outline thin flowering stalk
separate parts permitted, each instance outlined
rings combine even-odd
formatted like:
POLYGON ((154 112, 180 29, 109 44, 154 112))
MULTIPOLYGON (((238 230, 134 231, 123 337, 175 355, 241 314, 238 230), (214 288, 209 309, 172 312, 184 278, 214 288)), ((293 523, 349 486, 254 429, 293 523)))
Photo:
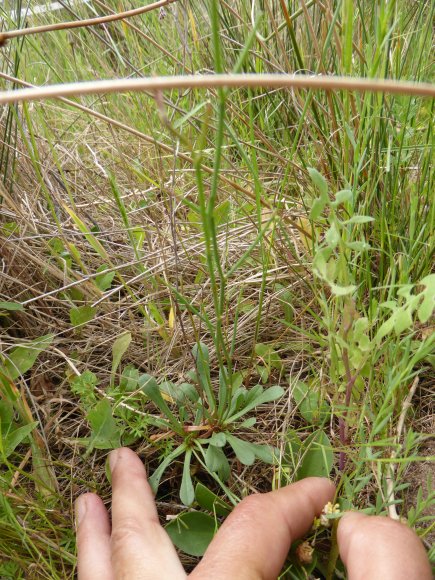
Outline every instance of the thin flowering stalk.
POLYGON ((56 23, 29 28, 18 29, 1 33, 0 36, 0 46, 4 44, 10 39, 23 36, 60 30, 93 26, 124 19, 138 15, 160 8, 177 1, 178 0, 159 0, 159 1, 127 11, 94 18, 56 23))
POLYGON ((157 91, 178 89, 223 88, 240 88, 245 87, 295 89, 330 90, 335 91, 346 90, 360 92, 376 92, 427 97, 435 97, 435 84, 427 83, 418 83, 385 79, 373 79, 353 77, 327 76, 313 76, 301 74, 211 74, 209 75, 191 75, 160 77, 130 78, 69 83, 34 88, 0 92, 0 104, 41 100, 60 97, 107 93, 157 91))

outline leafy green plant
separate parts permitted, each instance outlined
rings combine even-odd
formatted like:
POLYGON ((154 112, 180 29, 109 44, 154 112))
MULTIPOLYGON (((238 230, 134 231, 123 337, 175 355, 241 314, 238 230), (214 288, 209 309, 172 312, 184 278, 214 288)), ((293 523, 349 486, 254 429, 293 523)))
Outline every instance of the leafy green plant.
MULTIPOLYGON (((309 168, 309 174, 320 195, 312 203, 310 217, 313 223, 313 254, 312 271, 328 289, 328 294, 323 290, 317 297, 322 311, 324 324, 327 328, 330 353, 330 375, 333 382, 339 383, 338 396, 344 395, 339 421, 340 440, 343 448, 349 444, 349 419, 353 401, 358 399, 360 390, 364 385, 364 378, 370 377, 370 369, 382 354, 386 337, 394 332, 399 342, 402 332, 411 330, 414 324, 413 314, 423 324, 427 323, 435 309, 435 274, 426 275, 418 284, 405 284, 391 290, 397 290, 397 296, 392 295, 388 301, 379 303, 372 301, 369 316, 361 316, 356 307, 358 299, 358 288, 355 282, 355 265, 371 248, 358 228, 374 221, 372 216, 354 214, 355 194, 349 189, 338 191, 332 200, 329 195, 327 182, 317 170, 309 168), (385 320, 385 311, 391 312, 385 320)), ((432 334, 409 345, 414 354, 413 364, 427 356, 435 339, 432 334)), ((379 423, 373 435, 378 434, 388 421, 388 415, 384 415, 384 421, 379 423)), ((345 451, 340 451, 340 470, 345 468, 345 451)), ((300 401, 301 411, 305 411, 309 398, 300 401)), ((295 389, 295 398, 300 397, 300 386, 295 389)), ((312 392, 304 396, 313 397, 312 392)))
POLYGON ((22 378, 33 366, 38 356, 49 347, 53 339, 53 335, 49 334, 17 346, 6 356, 0 356, 0 384, 1 388, 0 411, 0 434, 1 438, 0 445, 4 462, 20 444, 29 439, 32 454, 33 468, 35 479, 35 485, 39 492, 50 504, 56 491, 56 479, 51 466, 47 463, 44 442, 37 429, 38 421, 34 420, 32 413, 25 399, 15 383, 17 379, 22 378), (14 420, 14 413, 18 414, 18 422, 14 420))
POLYGON ((47 349, 53 340, 53 335, 49 334, 27 342, 14 348, 7 356, 1 356, 0 361, 0 372, 13 381, 23 375, 32 368, 32 367, 40 353, 47 349))
POLYGON ((188 373, 190 381, 177 385, 167 380, 158 384, 155 378, 145 373, 141 375, 133 365, 125 366, 116 385, 116 372, 131 340, 131 334, 127 332, 120 335, 115 341, 112 348, 111 386, 108 392, 116 402, 112 404, 106 399, 98 401, 96 389, 99 380, 94 373, 87 371, 71 380, 71 390, 81 398, 88 411, 87 418, 91 428, 91 436, 76 441, 87 447, 86 456, 94 449, 111 449, 135 440, 142 432, 135 432, 124 419, 122 428, 113 415, 134 415, 134 406, 130 411, 117 404, 127 396, 130 405, 143 401, 143 395, 161 412, 157 416, 150 413, 142 413, 141 427, 149 425, 156 427, 171 441, 171 446, 159 465, 150 478, 150 483, 156 491, 166 469, 178 458, 183 457, 183 471, 180 488, 180 498, 186 506, 192 505, 195 495, 191 474, 191 463, 194 458, 222 485, 230 476, 229 450, 243 465, 252 465, 257 459, 271 464, 275 458, 272 446, 253 443, 241 438, 232 431, 252 428, 255 423, 255 417, 245 417, 262 404, 274 401, 283 395, 283 388, 277 385, 265 389, 260 383, 249 389, 242 386, 244 373, 238 372, 231 377, 220 374, 218 396, 214 392, 210 370, 208 347, 202 343, 194 346, 192 352, 197 366, 188 373))
POLYGON ((292 393, 298 407, 299 412, 309 425, 316 425, 325 423, 329 419, 330 413, 330 409, 329 405, 321 395, 314 387, 314 385, 307 385, 305 382, 297 381, 293 388, 292 393))
POLYGON ((275 350, 272 345, 269 345, 261 343, 257 343, 254 350, 259 360, 259 364, 256 364, 256 369, 264 385, 267 381, 271 373, 274 369, 280 372, 283 370, 283 364, 279 355, 275 350))
POLYGON ((0 303, 0 316, 5 316, 4 312, 1 312, 2 310, 11 312, 12 311, 24 311, 24 306, 20 303, 18 303, 10 301, 6 302, 2 301, 0 303))
POLYGON ((219 527, 221 518, 227 516, 231 511, 233 507, 211 491, 203 484, 198 482, 195 488, 194 499, 196 504, 206 512, 194 510, 182 513, 170 521, 165 528, 174 544, 180 549, 186 553, 193 556, 202 556, 210 543, 219 527))
POLYGON ((186 553, 193 556, 202 556, 213 538, 217 528, 215 519, 210 515, 203 512, 195 511, 189 511, 182 514, 170 522, 165 528, 174 545, 186 553))
POLYGON ((295 430, 289 430, 286 435, 286 444, 284 456, 280 468, 276 470, 273 484, 275 488, 297 481, 306 477, 328 477, 331 473, 334 461, 334 450, 328 437, 321 428, 312 432, 308 437, 301 439, 295 430))
POLYGON ((74 307, 70 309, 70 318, 71 324, 75 327, 79 327, 85 324, 90 321, 94 318, 96 312, 95 308, 89 305, 81 305, 83 306, 74 307))
POLYGON ((6 400, 0 400, 0 453, 4 462, 11 454, 12 454, 18 445, 25 441, 38 424, 36 421, 21 425, 14 420, 14 408, 12 404, 9 400, 5 399, 6 400))
POLYGON ((185 505, 191 505, 194 499, 194 494, 190 471, 192 456, 196 458, 221 483, 226 481, 231 473, 227 453, 230 448, 242 464, 251 465, 258 459, 269 463, 273 463, 274 453, 272 446, 253 443, 234 435, 233 430, 252 427, 255 423, 255 417, 246 418, 246 415, 260 405, 277 399, 283 395, 283 389, 277 385, 264 389, 260 384, 248 389, 242 386, 243 377, 240 372, 232 377, 220 375, 218 397, 214 394, 210 372, 208 347, 201 343, 194 347, 192 353, 196 361, 196 369, 189 374, 193 382, 177 385, 165 381, 159 386, 154 378, 148 375, 142 375, 139 380, 142 390, 160 411, 163 416, 161 420, 162 426, 183 440, 162 462, 150 478, 150 482, 156 491, 164 472, 177 457, 184 454, 184 463, 180 494, 181 499, 185 505), (162 395, 168 396, 176 411, 174 413, 162 395))

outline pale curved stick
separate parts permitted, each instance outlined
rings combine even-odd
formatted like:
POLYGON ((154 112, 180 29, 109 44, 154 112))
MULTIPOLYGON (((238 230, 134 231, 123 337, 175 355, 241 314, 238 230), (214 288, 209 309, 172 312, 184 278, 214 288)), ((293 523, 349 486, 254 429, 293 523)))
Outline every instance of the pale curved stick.
POLYGON ((40 100, 60 97, 107 93, 115 93, 135 91, 153 91, 157 92, 165 90, 182 89, 216 88, 229 87, 236 88, 249 87, 326 90, 333 91, 345 90, 360 92, 376 92, 431 97, 435 97, 435 85, 428 83, 418 83, 385 79, 374 79, 353 77, 296 75, 282 74, 225 74, 211 75, 193 75, 102 80, 62 84, 40 87, 0 92, 0 104, 40 100))

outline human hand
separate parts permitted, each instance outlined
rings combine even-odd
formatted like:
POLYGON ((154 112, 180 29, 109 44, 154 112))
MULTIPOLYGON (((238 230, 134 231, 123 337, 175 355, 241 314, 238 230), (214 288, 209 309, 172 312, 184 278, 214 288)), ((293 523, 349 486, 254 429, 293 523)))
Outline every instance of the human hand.
MULTIPOLYGON (((187 577, 168 535, 159 523, 154 498, 141 461, 128 447, 111 451, 110 462, 112 477, 112 528, 109 522, 109 516, 100 498, 94 494, 84 494, 76 502, 78 561, 78 580, 175 580, 187 577)), ((246 497, 233 511, 220 528, 201 561, 190 575, 191 579, 236 580, 271 580, 277 578, 293 540, 299 538, 309 530, 315 516, 319 514, 325 504, 333 499, 335 487, 325 478, 308 478, 277 491, 246 497)), ((423 546, 417 536, 406 526, 382 517, 371 517, 349 512, 341 519, 338 529, 338 538, 341 556, 348 570, 350 580, 430 580, 432 576, 423 546)))

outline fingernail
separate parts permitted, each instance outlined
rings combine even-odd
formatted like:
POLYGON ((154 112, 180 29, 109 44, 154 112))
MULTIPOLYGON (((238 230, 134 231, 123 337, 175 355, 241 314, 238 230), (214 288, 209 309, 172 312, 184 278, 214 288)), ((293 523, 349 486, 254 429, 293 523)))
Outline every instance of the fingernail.
POLYGON ((109 455, 109 463, 111 472, 113 473, 115 466, 118 460, 118 456, 119 450, 116 449, 116 450, 111 451, 109 455))
POLYGON ((76 529, 77 529, 84 517, 86 513, 87 509, 86 501, 86 497, 82 496, 77 499, 75 503, 75 525, 76 529))

